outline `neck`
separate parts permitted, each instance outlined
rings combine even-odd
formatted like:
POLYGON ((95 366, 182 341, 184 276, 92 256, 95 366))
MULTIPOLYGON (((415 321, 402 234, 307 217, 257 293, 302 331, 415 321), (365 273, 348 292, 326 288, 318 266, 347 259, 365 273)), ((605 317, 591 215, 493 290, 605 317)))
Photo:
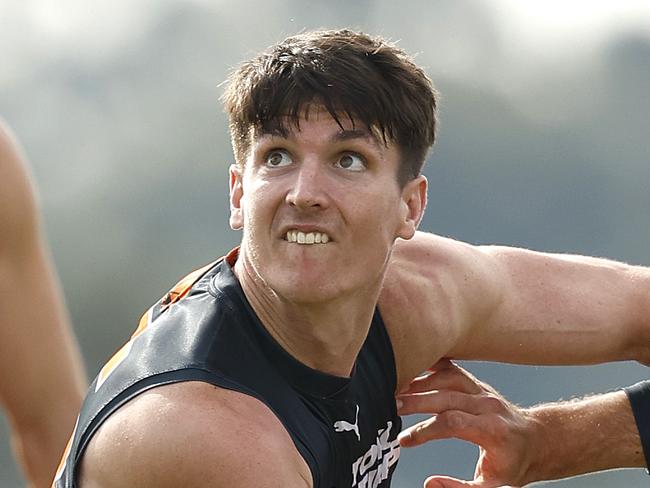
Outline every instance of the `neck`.
POLYGON ((337 376, 350 376, 357 356, 368 333, 381 285, 381 280, 361 289, 322 301, 314 302, 296 302, 283 297, 271 288, 256 271, 246 258, 245 253, 241 253, 233 269, 249 302, 263 325, 278 343, 292 356, 309 367, 337 376))

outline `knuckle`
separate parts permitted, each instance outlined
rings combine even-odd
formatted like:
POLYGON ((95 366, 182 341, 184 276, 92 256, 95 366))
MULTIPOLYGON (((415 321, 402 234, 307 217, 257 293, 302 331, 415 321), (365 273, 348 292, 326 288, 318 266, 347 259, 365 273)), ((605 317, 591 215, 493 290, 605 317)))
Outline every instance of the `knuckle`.
POLYGON ((508 440, 510 432, 508 425, 504 421, 502 417, 496 414, 492 414, 487 417, 487 422, 485 425, 485 430, 491 439, 492 438, 493 442, 500 443, 506 442, 508 440))
POLYGON ((410 440, 415 443, 421 443, 427 441, 430 435, 431 427, 431 421, 426 421, 420 423, 413 428, 410 432, 410 440))
POLYGON ((456 411, 446 411, 438 416, 438 422, 439 422, 446 427, 452 430, 460 430, 464 428, 466 424, 464 416, 460 412, 456 411))
POLYGON ((485 409, 490 412, 500 412, 504 410, 505 406, 501 398, 496 395, 492 393, 484 393, 479 395, 481 401, 485 409))
POLYGON ((464 401, 466 395, 464 393, 453 391, 451 391, 445 398, 446 403, 445 406, 448 409, 455 409, 459 406, 463 405, 464 401))
POLYGON ((423 393, 412 395, 410 398, 411 403, 414 408, 421 412, 430 410, 435 401, 435 395, 431 392, 423 392, 423 393))

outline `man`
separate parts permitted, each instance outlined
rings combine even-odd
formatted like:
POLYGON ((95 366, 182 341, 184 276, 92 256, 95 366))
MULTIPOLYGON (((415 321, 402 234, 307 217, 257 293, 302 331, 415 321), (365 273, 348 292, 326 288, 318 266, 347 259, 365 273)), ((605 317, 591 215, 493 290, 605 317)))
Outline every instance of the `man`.
POLYGON ((42 234, 34 195, 24 159, 15 140, 4 123, 0 120, 0 384, 0 401, 8 416, 15 454, 31 487, 49 486, 79 408, 85 388, 85 379, 80 355, 68 323, 61 294, 42 234))
POLYGON ((224 95, 236 162, 230 171, 230 225, 244 231, 240 248, 189 276, 146 313, 132 339, 107 363, 91 387, 69 450, 54 481, 57 487, 189 486, 236 487, 388 487, 399 456, 397 436, 401 426, 393 397, 419 373, 444 356, 550 363, 571 361, 577 363, 623 359, 650 360, 650 350, 639 339, 648 332, 648 296, 638 290, 650 287, 650 270, 589 258, 547 255, 518 249, 478 247, 416 231, 426 203, 426 180, 420 173, 428 148, 434 143, 437 95, 426 75, 404 52, 382 40, 345 30, 305 33, 288 39, 235 70, 224 95))
POLYGON ((429 419, 419 423, 400 434, 400 444, 404 447, 413 447, 432 439, 459 438, 479 445, 481 449, 473 481, 465 481, 443 476, 432 476, 425 481, 425 488, 460 488, 464 487, 493 488, 508 485, 522 486, 535 481, 550 480, 614 468, 647 466, 647 460, 650 453, 650 438, 648 426, 650 419, 650 381, 642 382, 623 390, 567 401, 539 405, 531 408, 520 408, 510 403, 490 386, 478 380, 467 371, 444 359, 434 366, 429 373, 414 380, 408 389, 398 396, 399 414, 428 413, 435 414, 429 419))

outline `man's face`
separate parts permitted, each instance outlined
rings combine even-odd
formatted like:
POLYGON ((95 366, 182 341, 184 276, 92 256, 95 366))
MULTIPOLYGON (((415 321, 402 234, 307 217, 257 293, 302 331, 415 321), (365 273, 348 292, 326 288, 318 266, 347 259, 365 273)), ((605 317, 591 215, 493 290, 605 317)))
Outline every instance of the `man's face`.
POLYGON ((396 237, 410 238, 414 232, 424 206, 427 181, 422 177, 410 182, 401 190, 397 182, 399 152, 395 144, 386 145, 360 124, 353 125, 346 117, 341 117, 342 129, 324 108, 311 107, 308 118, 301 120, 299 128, 291 126, 288 134, 258 134, 253 136, 251 148, 242 172, 231 166, 231 226, 236 229, 243 228, 242 249, 244 258, 258 276, 280 297, 295 302, 316 302, 328 300, 376 285, 381 278, 396 237))

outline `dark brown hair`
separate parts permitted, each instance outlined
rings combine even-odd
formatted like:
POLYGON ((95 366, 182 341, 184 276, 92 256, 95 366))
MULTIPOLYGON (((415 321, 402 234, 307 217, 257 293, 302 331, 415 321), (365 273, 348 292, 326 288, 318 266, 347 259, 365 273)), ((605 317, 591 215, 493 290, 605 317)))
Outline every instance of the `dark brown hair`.
POLYGON ((272 130, 287 131, 286 122, 297 126, 311 104, 322 104, 338 124, 342 115, 361 122, 381 136, 384 142, 393 141, 399 146, 401 161, 398 180, 401 185, 420 174, 428 150, 435 142, 437 93, 431 81, 404 51, 380 38, 347 30, 306 32, 286 39, 254 58, 241 64, 230 76, 222 99, 229 117, 231 137, 236 160, 242 168, 250 147, 252 134, 256 131, 268 132, 272 130))

